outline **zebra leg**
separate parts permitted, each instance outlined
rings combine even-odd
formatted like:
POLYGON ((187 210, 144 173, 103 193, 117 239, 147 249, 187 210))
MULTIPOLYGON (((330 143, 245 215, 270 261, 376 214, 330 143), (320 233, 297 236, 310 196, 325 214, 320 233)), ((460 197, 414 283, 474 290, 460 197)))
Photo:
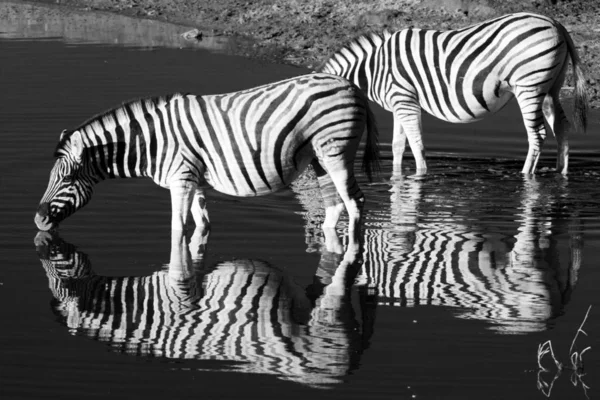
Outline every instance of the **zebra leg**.
POLYGON ((393 175, 401 175, 402 171, 402 167, 403 157, 405 151, 406 143, 406 135, 403 128, 399 117, 397 113, 394 113, 393 138, 392 144, 393 160, 393 175))
POLYGON ((170 269, 184 267, 189 263, 189 252, 186 241, 187 223, 192 205, 192 201, 197 190, 197 184, 187 180, 180 180, 170 184, 172 211, 171 249, 170 264, 170 269))
POLYGON ((210 230, 210 222, 206 205, 206 200, 204 190, 201 188, 197 188, 195 191, 192 202, 191 209, 192 215, 197 228, 200 228, 203 234, 210 230))
POLYGON ((568 171, 569 146, 568 141, 568 122, 564 111, 561 105, 557 94, 549 94, 544 98, 543 108, 543 112, 549 127, 552 130, 557 142, 558 148, 556 170, 565 176, 568 171))
POLYGON ((204 255, 210 231, 210 222, 206 205, 206 200, 204 190, 200 187, 195 190, 191 206, 191 211, 196 227, 192 236, 190 239, 189 247, 193 261, 201 260, 204 255))
MULTIPOLYGON (((401 122, 401 128, 404 132, 404 134, 408 140, 412 152, 415 159, 416 175, 421 175, 427 173, 427 168, 425 156, 425 150, 422 138, 421 110, 419 109, 407 114, 405 110, 404 113, 395 119, 401 122)), ((394 135, 397 132, 395 127, 394 135)), ((395 153, 393 157, 397 157, 395 153)))
POLYGON ((316 159, 312 163, 312 164, 315 171, 323 199, 325 210, 325 218, 322 225, 322 229, 331 228, 335 229, 340 216, 345 206, 331 178, 316 159))
MULTIPOLYGON (((345 261, 351 262, 360 255, 361 249, 361 227, 362 213, 364 205, 364 196, 357 183, 350 163, 350 168, 347 163, 343 168, 326 167, 330 180, 332 181, 347 211, 349 220, 348 227, 348 246, 344 258, 345 261)), ((335 206, 336 217, 339 218, 339 205, 335 206)), ((325 228, 331 226, 324 224, 325 228)))
POLYGON ((534 174, 538 160, 541 153, 541 149, 546 136, 542 107, 545 96, 545 94, 539 92, 539 89, 527 90, 519 87, 515 92, 516 97, 522 114, 525 127, 527 132, 529 147, 527 157, 521 173, 528 174, 534 174))

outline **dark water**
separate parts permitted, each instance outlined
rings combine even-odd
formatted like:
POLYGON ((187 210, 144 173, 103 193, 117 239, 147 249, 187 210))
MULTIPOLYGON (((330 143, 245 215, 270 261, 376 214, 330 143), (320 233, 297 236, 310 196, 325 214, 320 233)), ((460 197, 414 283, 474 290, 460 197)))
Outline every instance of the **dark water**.
POLYGON ((424 178, 390 176, 391 116, 377 109, 385 157, 383 177, 371 185, 359 177, 368 200, 363 270, 343 271, 339 255, 323 250, 319 198, 309 182, 264 198, 240 199, 210 192, 208 207, 213 225, 208 247, 194 281, 178 286, 167 283, 163 268, 169 257, 170 204, 168 192, 145 180, 108 181, 100 184, 91 203, 64 223, 51 253, 35 252, 33 216, 47 181, 59 132, 127 99, 179 91, 205 94, 232 91, 300 74, 305 70, 187 48, 163 48, 154 42, 125 47, 106 45, 92 22, 85 26, 86 34, 43 34, 39 9, 31 20, 21 15, 19 28, 1 28, 0 55, 0 398, 194 398, 351 398, 362 399, 545 398, 541 388, 553 398, 576 398, 594 397, 600 369, 598 358, 600 226, 599 124, 594 120, 587 136, 572 137, 571 174, 565 179, 548 170, 554 163, 555 146, 549 137, 537 177, 525 180, 519 173, 526 150, 522 124, 514 106, 483 122, 469 125, 449 125, 424 119, 431 172, 424 178), (537 345, 551 339, 557 358, 569 365, 568 350, 589 305, 593 306, 576 344, 579 351, 592 346, 584 355, 586 375, 578 378, 567 368, 557 375, 548 355, 543 362, 550 371, 538 374, 537 345))

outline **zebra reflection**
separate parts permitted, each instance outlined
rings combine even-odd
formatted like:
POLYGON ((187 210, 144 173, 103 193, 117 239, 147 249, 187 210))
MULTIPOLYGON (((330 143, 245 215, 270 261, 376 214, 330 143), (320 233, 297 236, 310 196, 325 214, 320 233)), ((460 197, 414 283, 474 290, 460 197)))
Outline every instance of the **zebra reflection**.
MULTIPOLYGON (((339 240, 333 230, 328 230, 330 248, 323 249, 314 281, 306 288, 299 287, 283 270, 263 261, 250 259, 222 262, 209 268, 204 264, 204 246, 193 263, 185 263, 141 277, 111 277, 98 275, 93 271, 87 255, 56 236, 37 240, 40 259, 47 275, 53 296, 52 309, 72 335, 82 335, 108 343, 115 351, 134 355, 182 359, 223 361, 218 369, 246 373, 274 374, 281 379, 293 381, 313 387, 328 388, 342 381, 345 375, 357 368, 362 352, 369 344, 375 308, 374 303, 368 301, 365 288, 352 289, 360 264, 344 261, 339 240), (358 296, 362 315, 356 315, 351 299, 358 296)), ((181 258, 190 261, 189 253, 181 258)))
MULTIPOLYGON (((452 183, 447 180, 441 186, 439 177, 407 177, 393 176, 392 183, 389 207, 376 207, 365 215, 364 264, 363 278, 377 295, 379 305, 407 307, 424 306, 449 306, 461 318, 482 320, 490 323, 490 328, 501 333, 526 333, 544 330, 551 319, 561 314, 577 282, 583 246, 580 220, 564 199, 568 198, 567 180, 562 179, 542 184, 534 177, 524 177, 512 183, 518 198, 505 190, 512 184, 485 185, 472 179, 452 183), (498 202, 486 202, 496 194, 505 199, 511 214, 517 209, 516 215, 507 218, 506 211, 489 209, 497 206, 498 202), (557 237, 564 234, 569 240, 558 242, 557 237)), ((306 208, 305 217, 308 221, 306 231, 308 251, 312 251, 321 241, 313 228, 322 216, 318 204, 305 194, 311 191, 295 186, 296 193, 306 208)))

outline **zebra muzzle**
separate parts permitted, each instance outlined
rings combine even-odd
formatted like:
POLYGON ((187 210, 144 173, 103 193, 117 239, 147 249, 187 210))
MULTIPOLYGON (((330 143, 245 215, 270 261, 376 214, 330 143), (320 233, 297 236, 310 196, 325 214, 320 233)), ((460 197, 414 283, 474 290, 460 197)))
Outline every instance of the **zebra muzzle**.
POLYGON ((40 231, 49 231, 55 228, 55 223, 51 222, 49 217, 47 216, 43 217, 39 215, 41 214, 36 214, 35 218, 34 220, 37 227, 40 231))
POLYGON ((54 228, 57 225, 51 221, 49 214, 49 203, 42 203, 38 208, 38 210, 35 216, 34 221, 39 230, 44 231, 48 231, 54 228))

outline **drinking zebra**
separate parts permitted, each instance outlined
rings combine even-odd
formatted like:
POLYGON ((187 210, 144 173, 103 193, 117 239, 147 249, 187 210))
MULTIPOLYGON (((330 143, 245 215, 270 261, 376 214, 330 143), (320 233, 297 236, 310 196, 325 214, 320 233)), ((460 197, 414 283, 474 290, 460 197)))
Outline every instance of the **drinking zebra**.
POLYGON ((35 222, 40 230, 50 230, 89 201, 95 184, 107 178, 148 177, 161 186, 170 189, 172 204, 172 239, 175 244, 182 242, 190 209, 196 225, 208 228, 209 220, 205 204, 204 186, 209 185, 221 192, 236 196, 256 196, 270 193, 289 185, 310 163, 314 166, 327 207, 326 227, 335 227, 344 205, 349 215, 349 247, 356 253, 358 249, 360 222, 364 198, 354 176, 353 163, 364 129, 368 132, 362 166, 369 177, 378 170, 378 142, 376 125, 365 95, 355 86, 343 78, 326 74, 311 74, 229 94, 202 96, 176 94, 171 96, 144 99, 128 103, 93 118, 73 130, 63 131, 55 152, 56 162, 50 174, 49 184, 36 213, 35 222))
POLYGON ((362 352, 368 345, 372 328, 366 325, 374 322, 375 303, 368 304, 367 292, 358 288, 360 311, 351 301, 353 279, 360 267, 360 263, 345 263, 340 252, 323 249, 314 281, 306 289, 295 283, 285 271, 260 260, 243 259, 221 262, 214 266, 204 265, 204 254, 200 254, 201 263, 183 265, 188 271, 188 278, 175 280, 170 272, 163 270, 143 277, 107 277, 94 273, 87 255, 56 236, 50 236, 39 241, 37 249, 53 295, 52 308, 61 323, 67 326, 71 334, 84 336, 107 343, 116 351, 133 355, 185 360, 212 360, 228 362, 221 367, 226 371, 267 374, 313 387, 330 387, 339 383, 349 372, 358 367, 362 352), (363 312, 358 323, 356 311, 363 312))
POLYGON ((588 101, 584 74, 573 41, 564 27, 552 18, 526 13, 518 13, 504 16, 458 30, 444 31, 417 29, 404 29, 394 33, 372 34, 359 37, 333 55, 318 71, 344 76, 365 90, 369 98, 393 113, 394 121, 393 139, 394 170, 400 172, 407 138, 415 159, 417 174, 426 172, 425 150, 422 139, 421 110, 447 122, 460 123, 474 122, 498 111, 513 97, 517 99, 528 136, 529 148, 522 172, 528 174, 534 173, 546 134, 544 116, 558 143, 557 170, 566 175, 568 168, 568 123, 559 99, 559 92, 564 80, 569 57, 573 65, 575 84, 575 121, 578 129, 585 131, 588 101))

